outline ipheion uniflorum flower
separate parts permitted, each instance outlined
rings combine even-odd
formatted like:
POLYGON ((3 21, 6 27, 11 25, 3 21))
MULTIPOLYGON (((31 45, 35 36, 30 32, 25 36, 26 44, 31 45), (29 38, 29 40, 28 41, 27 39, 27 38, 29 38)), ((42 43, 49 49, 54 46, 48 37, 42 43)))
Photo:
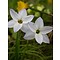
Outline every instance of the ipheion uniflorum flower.
POLYGON ((31 22, 34 17, 33 15, 28 15, 27 17, 27 14, 26 9, 23 9, 18 12, 19 13, 16 12, 12 9, 10 9, 10 14, 12 18, 13 19, 8 22, 8 26, 9 28, 13 28, 14 30, 14 32, 16 32, 20 29, 21 29, 23 25, 29 23, 27 22, 31 22))
MULTIPOLYGON (((44 26, 43 20, 40 16, 35 22, 36 23, 30 22, 28 25, 30 30, 25 31, 26 35, 25 33, 24 39, 29 40, 34 39, 35 38, 38 43, 41 44, 42 42, 49 43, 50 43, 49 40, 48 36, 46 34, 52 31, 52 27, 50 26, 44 26)), ((24 31, 24 30, 23 29, 23 31, 24 31)))

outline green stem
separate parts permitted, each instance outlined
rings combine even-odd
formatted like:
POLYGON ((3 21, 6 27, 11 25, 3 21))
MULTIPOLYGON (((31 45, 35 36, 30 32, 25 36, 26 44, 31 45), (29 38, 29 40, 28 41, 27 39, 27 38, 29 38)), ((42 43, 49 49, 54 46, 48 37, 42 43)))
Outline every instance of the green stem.
POLYGON ((41 13, 44 14, 51 16, 54 16, 51 14, 49 14, 42 11, 37 10, 33 8, 29 7, 30 9, 41 13))
POLYGON ((19 44, 18 33, 20 32, 17 32, 17 35, 15 43, 15 60, 19 60, 19 44))

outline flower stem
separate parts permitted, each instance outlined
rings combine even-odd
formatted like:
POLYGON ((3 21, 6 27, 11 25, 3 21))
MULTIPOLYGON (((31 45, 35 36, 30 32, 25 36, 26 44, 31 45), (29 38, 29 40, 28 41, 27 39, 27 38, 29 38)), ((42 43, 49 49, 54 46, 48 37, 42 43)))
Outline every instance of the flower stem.
POLYGON ((51 14, 49 14, 42 11, 37 10, 33 8, 29 7, 30 9, 41 13, 41 14, 45 14, 50 16, 54 16, 51 14))
POLYGON ((15 44, 15 60, 19 60, 19 44, 18 33, 20 32, 17 32, 17 34, 15 44))

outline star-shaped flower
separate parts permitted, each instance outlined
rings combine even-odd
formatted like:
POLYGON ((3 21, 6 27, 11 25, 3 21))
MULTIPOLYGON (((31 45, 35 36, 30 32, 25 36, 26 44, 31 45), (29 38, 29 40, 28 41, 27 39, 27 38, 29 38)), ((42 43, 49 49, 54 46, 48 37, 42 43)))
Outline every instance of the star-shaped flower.
POLYGON ((20 29, 21 29, 23 25, 29 23, 27 22, 31 22, 34 17, 33 15, 28 15, 27 17, 27 13, 25 9, 22 10, 17 13, 18 12, 16 12, 12 9, 10 9, 10 14, 13 19, 8 22, 8 26, 9 28, 13 28, 14 30, 14 32, 16 32, 20 29))
POLYGON ((31 23, 31 21, 28 25, 30 29, 31 30, 27 30, 27 32, 25 29, 25 33, 26 33, 24 37, 24 39, 29 40, 34 39, 35 38, 38 43, 41 44, 42 42, 49 43, 49 39, 47 35, 46 34, 52 31, 52 27, 50 26, 44 26, 44 25, 43 21, 41 17, 40 17, 34 22, 36 23, 31 23))

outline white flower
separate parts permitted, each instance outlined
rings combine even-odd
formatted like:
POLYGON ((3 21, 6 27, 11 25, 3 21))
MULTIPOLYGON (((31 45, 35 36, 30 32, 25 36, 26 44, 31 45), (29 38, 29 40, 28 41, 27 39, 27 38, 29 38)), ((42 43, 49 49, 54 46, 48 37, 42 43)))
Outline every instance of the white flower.
POLYGON ((27 13, 25 9, 24 9, 17 13, 12 9, 10 9, 10 14, 13 19, 8 22, 8 28, 13 28, 14 30, 14 32, 16 32, 20 29, 21 29, 23 25, 29 23, 27 22, 31 22, 34 17, 33 15, 28 15, 27 17, 27 13))
POLYGON ((28 30, 26 31, 25 29, 26 35, 25 33, 24 39, 29 40, 34 39, 35 38, 38 43, 41 44, 42 42, 49 43, 49 39, 47 35, 46 34, 52 31, 52 27, 50 26, 44 26, 44 25, 43 21, 41 17, 40 17, 35 21, 36 22, 32 24, 31 21, 28 25, 30 29, 28 32, 28 30))

